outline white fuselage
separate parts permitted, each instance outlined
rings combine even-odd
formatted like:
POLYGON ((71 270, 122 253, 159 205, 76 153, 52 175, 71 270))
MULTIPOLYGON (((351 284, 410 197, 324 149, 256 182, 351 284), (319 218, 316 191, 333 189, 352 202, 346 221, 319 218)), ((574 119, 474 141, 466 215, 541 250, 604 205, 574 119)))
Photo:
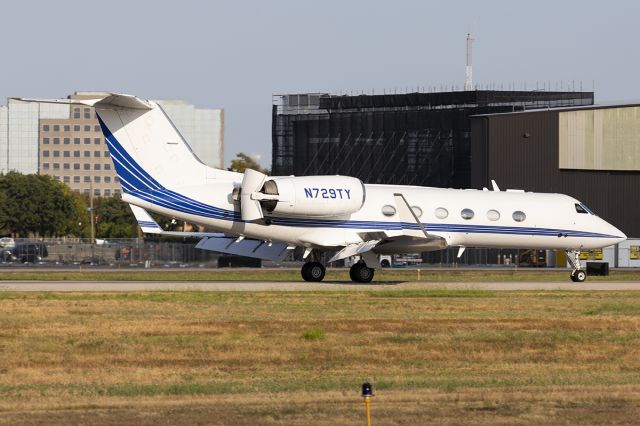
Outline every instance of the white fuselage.
POLYGON ((463 190, 393 185, 365 185, 366 193, 365 201, 360 210, 347 216, 315 218, 271 215, 265 214, 266 223, 262 221, 256 223, 240 221, 240 206, 230 195, 239 182, 218 180, 209 184, 173 189, 185 199, 198 200, 198 206, 170 201, 157 202, 162 196, 139 198, 136 193, 125 194, 123 200, 153 211, 205 226, 214 230, 269 241, 282 241, 292 245, 317 248, 338 247, 362 242, 364 233, 384 233, 388 237, 399 235, 401 226, 393 195, 400 192, 414 209, 429 235, 440 237, 440 242, 416 239, 412 242, 382 244, 373 251, 380 253, 389 252, 397 253, 436 250, 449 246, 510 248, 563 249, 581 250, 604 247, 627 239, 622 232, 594 214, 578 212, 576 205, 580 202, 566 195, 509 191, 463 190), (522 212, 526 217, 521 221, 514 221, 514 212, 522 212), (465 219, 462 214, 463 209, 471 209, 473 217, 465 219))

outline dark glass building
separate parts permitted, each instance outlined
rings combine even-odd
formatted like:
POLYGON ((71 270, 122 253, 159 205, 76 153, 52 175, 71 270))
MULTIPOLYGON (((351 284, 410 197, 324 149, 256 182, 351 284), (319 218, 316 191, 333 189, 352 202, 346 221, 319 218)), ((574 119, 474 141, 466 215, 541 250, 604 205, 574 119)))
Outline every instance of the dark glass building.
POLYGON ((531 109, 584 106, 593 104, 593 92, 505 91, 468 91, 379 95, 337 96, 326 94, 303 94, 281 95, 274 97, 272 128, 272 175, 328 175, 337 174, 357 177, 366 183, 377 183, 462 188, 471 188, 471 132, 470 115, 523 111, 531 109))

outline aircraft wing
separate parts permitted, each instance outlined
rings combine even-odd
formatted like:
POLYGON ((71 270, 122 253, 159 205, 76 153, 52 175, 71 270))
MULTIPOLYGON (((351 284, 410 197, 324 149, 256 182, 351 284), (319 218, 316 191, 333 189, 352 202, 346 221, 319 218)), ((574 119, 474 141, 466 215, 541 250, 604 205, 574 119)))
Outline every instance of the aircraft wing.
POLYGON ((247 239, 240 237, 229 237, 222 233, 194 232, 166 231, 162 229, 146 210, 140 207, 131 204, 129 205, 141 228, 144 233, 169 236, 190 237, 203 237, 196 246, 195 248, 229 254, 258 258, 265 260, 282 261, 287 254, 288 249, 292 248, 288 244, 281 242, 271 242, 251 239, 247 239))

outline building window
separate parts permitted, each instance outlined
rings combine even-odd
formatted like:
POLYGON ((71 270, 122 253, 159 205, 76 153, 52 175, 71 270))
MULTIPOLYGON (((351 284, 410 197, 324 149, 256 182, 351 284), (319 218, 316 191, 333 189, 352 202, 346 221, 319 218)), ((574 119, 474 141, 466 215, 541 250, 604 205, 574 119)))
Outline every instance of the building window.
POLYGON ((73 111, 73 115, 74 119, 80 119, 80 108, 74 108, 73 111))
POLYGON ((48 150, 44 150, 46 151, 43 151, 43 157, 49 157, 50 155, 48 150))
POLYGON ((83 192, 85 195, 90 195, 90 190, 88 189, 84 189, 83 192))
POLYGON ((110 152, 108 151, 104 151, 104 157, 108 158, 109 156, 110 158, 110 152))
POLYGON ((60 169, 60 164, 58 163, 53 163, 53 169, 57 169, 56 170, 60 169))
POLYGON ((104 196, 109 196, 111 195, 111 191, 109 189, 105 189, 104 192, 104 196))
POLYGON ((469 220, 473 218, 474 217, 474 213, 473 210, 466 208, 461 211, 461 217, 466 220, 469 220))
POLYGON ((84 170, 90 170, 90 164, 86 163, 83 166, 84 170))
POLYGON ((76 157, 80 157, 80 152, 79 150, 75 150, 73 156, 76 157))
POLYGON ((444 219, 448 217, 448 213, 449 214, 447 209, 442 207, 440 207, 435 210, 435 216, 440 219, 444 219))
POLYGON ((115 189, 114 191, 114 195, 119 195, 121 192, 121 190, 119 189, 115 189))
POLYGON ((80 138, 74 138, 74 144, 80 144, 80 138))
POLYGON ((84 108, 84 119, 89 119, 91 118, 90 113, 90 108, 84 108))
POLYGON ((68 163, 64 163, 63 168, 63 169, 68 170, 70 169, 70 164, 68 163))
POLYGON ((50 142, 50 138, 43 138, 43 144, 49 144, 50 142))
POLYGON ((120 182, 119 177, 116 176, 114 179, 114 182, 119 183, 120 182))
POLYGON ((76 170, 80 170, 80 164, 76 163, 73 165, 73 169, 76 170))
POLYGON ((64 183, 70 183, 70 177, 68 176, 64 176, 63 179, 64 183))
POLYGON ((111 165, 109 164, 104 164, 104 165, 103 169, 106 170, 111 170, 111 165))
POLYGON ((80 181, 80 176, 74 176, 73 179, 74 183, 79 183, 80 181))
POLYGON ((53 178, 58 181, 60 181, 60 176, 54 176, 53 178))
POLYGON ((53 131, 58 132, 60 131, 60 126, 58 125, 54 125, 53 127, 53 131))
POLYGON ((99 138, 94 138, 94 144, 100 144, 101 139, 99 138))
POLYGON ((63 141, 63 143, 68 145, 69 143, 70 145, 70 138, 64 138, 63 141))
POLYGON ((87 125, 84 126, 84 131, 86 132, 90 132, 91 130, 91 126, 87 125))
POLYGON ((111 177, 107 176, 105 176, 104 179, 104 183, 110 183, 111 181, 111 177))
POLYGON ((60 138, 53 138, 53 144, 58 144, 56 145, 60 144, 60 138))
POLYGON ((68 125, 64 125, 64 130, 65 132, 69 132, 70 130, 70 126, 68 125))
POLYGON ((519 222, 523 222, 526 218, 526 216, 524 212, 520 211, 515 211, 512 216, 514 221, 519 222))
POLYGON ((100 157, 100 151, 94 151, 94 157, 100 157))
POLYGON ((97 163, 95 164, 94 165, 94 170, 101 170, 101 164, 97 163))
POLYGON ((64 151, 63 154, 63 156, 67 158, 70 157, 70 152, 68 151, 64 151))
POLYGON ((80 130, 80 125, 74 125, 74 130, 75 132, 79 132, 80 130))
POLYGON ((90 183, 91 181, 90 176, 84 176, 83 182, 84 181, 86 183, 90 183))
POLYGON ((49 168, 49 163, 43 163, 42 166, 43 166, 43 170, 48 170, 49 168))
POLYGON ((90 151, 84 151, 84 157, 90 157, 90 151))
POLYGON ((100 189, 94 189, 94 196, 100 196, 101 194, 101 193, 100 189))
POLYGON ((84 138, 84 144, 90 144, 91 142, 90 138, 84 138))
POLYGON ((94 127, 94 131, 97 132, 101 132, 101 129, 99 125, 95 125, 94 127))
POLYGON ((94 182, 96 183, 100 183, 101 181, 101 180, 100 176, 94 176, 94 182))
POLYGON ((495 221, 499 220, 501 215, 500 214, 497 210, 492 209, 487 211, 487 218, 492 221, 495 221))
POLYGON ((60 157, 60 152, 58 151, 53 151, 53 156, 56 157, 60 157))
POLYGON ((49 131, 50 128, 49 125, 43 125, 43 131, 49 131))

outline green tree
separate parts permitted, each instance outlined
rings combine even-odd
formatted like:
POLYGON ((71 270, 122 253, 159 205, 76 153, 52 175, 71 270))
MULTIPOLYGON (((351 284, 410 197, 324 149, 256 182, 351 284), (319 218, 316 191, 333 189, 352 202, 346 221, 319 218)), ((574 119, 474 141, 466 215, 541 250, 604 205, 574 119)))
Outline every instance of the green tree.
POLYGON ((82 220, 82 213, 83 207, 80 199, 65 185, 45 175, 25 175, 15 172, 11 172, 0 177, 0 190, 3 194, 4 201, 2 212, 5 231, 24 237, 31 235, 36 235, 41 237, 67 235, 72 231, 78 229, 77 222, 82 220))
POLYGON ((236 158, 231 161, 231 165, 228 170, 236 172, 243 173, 247 169, 252 169, 268 175, 270 171, 261 167, 259 163, 249 155, 241 152, 236 155, 236 158))
POLYGON ((133 214, 127 203, 123 202, 118 195, 113 197, 99 197, 94 199, 94 213, 96 221, 96 238, 130 238, 135 237, 137 233, 136 229, 137 223, 133 214))

